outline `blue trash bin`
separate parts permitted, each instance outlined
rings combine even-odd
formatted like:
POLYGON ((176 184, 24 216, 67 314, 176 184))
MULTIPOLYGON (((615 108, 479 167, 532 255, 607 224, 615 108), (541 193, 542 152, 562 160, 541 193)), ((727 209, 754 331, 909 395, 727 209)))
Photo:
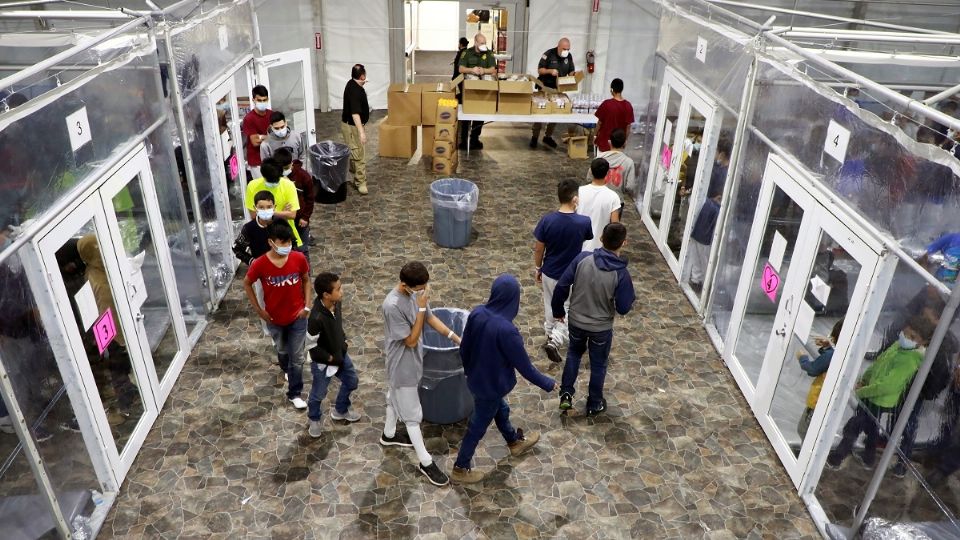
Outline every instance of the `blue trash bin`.
MULTIPOLYGON (((439 334, 428 325, 424 325, 422 337, 424 350, 423 374, 419 389, 419 393, 424 420, 436 424, 452 424, 468 418, 473 411, 474 404, 472 395, 467 387, 465 375, 459 353, 459 347, 445 336, 439 334)), ((465 310, 452 308, 437 308, 432 310, 433 314, 458 335, 462 335, 469 312, 465 310)))
POLYGON ((472 217, 477 207, 479 195, 478 187, 472 182, 464 179, 454 178, 444 178, 432 182, 430 188, 434 216, 433 227, 433 236, 435 243, 442 247, 453 248, 463 248, 469 243, 472 229, 472 217))

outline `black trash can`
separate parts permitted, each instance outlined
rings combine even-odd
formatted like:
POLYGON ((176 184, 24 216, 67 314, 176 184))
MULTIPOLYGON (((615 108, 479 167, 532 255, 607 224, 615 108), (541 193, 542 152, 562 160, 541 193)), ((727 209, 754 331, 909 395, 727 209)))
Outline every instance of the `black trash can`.
MULTIPOLYGON (((468 418, 473 411, 474 405, 472 395, 467 387, 465 375, 459 353, 459 347, 446 337, 439 334, 426 324, 422 336, 424 348, 424 358, 423 375, 419 389, 419 394, 424 420, 437 424, 452 424, 468 418)), ((453 308, 436 308, 431 311, 452 330, 458 335, 462 335, 469 311, 453 308)))
POLYGON ((347 179, 349 172, 349 147, 343 144, 332 141, 322 141, 309 147, 309 167, 315 183, 316 202, 324 204, 336 204, 345 200, 347 193, 347 179))
POLYGON ((445 178, 432 182, 430 188, 434 218, 433 223, 433 236, 435 243, 442 247, 453 248, 463 248, 469 243, 472 229, 472 218, 478 204, 479 192, 478 188, 472 181, 456 178, 445 178))

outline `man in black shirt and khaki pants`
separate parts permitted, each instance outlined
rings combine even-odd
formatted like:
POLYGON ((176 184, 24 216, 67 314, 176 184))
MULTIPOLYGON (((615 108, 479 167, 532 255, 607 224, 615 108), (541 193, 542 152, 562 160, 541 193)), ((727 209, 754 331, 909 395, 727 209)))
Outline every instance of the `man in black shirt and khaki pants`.
MULTIPOLYGON (((575 71, 573 59, 570 55, 570 40, 565 37, 559 40, 557 47, 545 51, 538 64, 538 77, 544 86, 555 91, 557 87, 557 78, 567 76, 575 71)), ((551 123, 546 125, 546 132, 543 140, 544 144, 552 148, 556 148, 558 144, 551 138, 557 124, 551 123)), ((530 148, 536 148, 543 124, 534 122, 531 140, 529 144, 530 148)))
POLYGON ((366 93, 363 87, 366 81, 366 74, 365 67, 361 64, 356 64, 352 67, 351 80, 347 82, 343 96, 343 107, 341 132, 350 151, 350 170, 354 177, 353 184, 361 195, 367 195, 365 159, 365 146, 367 139, 364 126, 369 121, 369 106, 366 93))

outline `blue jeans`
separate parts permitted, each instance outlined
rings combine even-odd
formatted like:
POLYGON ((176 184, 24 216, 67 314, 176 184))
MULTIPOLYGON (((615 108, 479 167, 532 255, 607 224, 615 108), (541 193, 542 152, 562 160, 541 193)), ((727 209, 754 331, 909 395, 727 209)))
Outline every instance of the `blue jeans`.
POLYGON ((469 469, 477 446, 485 434, 491 422, 495 421, 497 426, 507 443, 511 444, 517 440, 517 433, 509 421, 510 408, 504 398, 489 400, 481 399, 474 396, 474 410, 471 417, 454 466, 463 469, 469 469))
POLYGON ((266 324, 268 332, 273 340, 281 370, 288 375, 288 387, 287 396, 289 400, 300 396, 303 388, 303 369, 307 319, 303 318, 298 318, 287 326, 280 326, 270 323, 266 324))
POLYGON ((603 397, 603 390, 613 333, 612 329, 598 332, 591 332, 569 325, 569 343, 566 360, 562 376, 560 391, 574 395, 576 382, 583 354, 589 349, 590 369, 590 377, 588 389, 587 410, 594 409, 601 406, 603 397))
MULTIPOLYGON (((327 365, 311 362, 311 370, 313 379, 308 400, 308 419, 316 421, 321 420, 321 402, 326 397, 332 377, 327 377, 325 373, 327 365)), ((350 398, 351 393, 358 388, 358 375, 352 362, 348 355, 344 353, 343 362, 335 375, 342 382, 335 403, 335 408, 338 413, 345 414, 348 410, 351 403, 350 398)))

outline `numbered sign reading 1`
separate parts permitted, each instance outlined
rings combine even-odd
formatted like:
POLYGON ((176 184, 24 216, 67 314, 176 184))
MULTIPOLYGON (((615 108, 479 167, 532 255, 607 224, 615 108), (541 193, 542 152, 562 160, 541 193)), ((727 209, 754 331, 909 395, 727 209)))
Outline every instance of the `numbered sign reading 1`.
POLYGON ((831 156, 843 164, 850 136, 850 131, 831 119, 828 126, 827 133, 824 145, 824 152, 831 156))
POLYGON ((77 150, 85 144, 92 140, 89 122, 85 106, 82 108, 66 117, 66 123, 73 152, 77 150))
POLYGON ((705 63, 706 59, 706 52, 708 43, 706 39, 698 36, 696 48, 695 57, 700 61, 705 63))

